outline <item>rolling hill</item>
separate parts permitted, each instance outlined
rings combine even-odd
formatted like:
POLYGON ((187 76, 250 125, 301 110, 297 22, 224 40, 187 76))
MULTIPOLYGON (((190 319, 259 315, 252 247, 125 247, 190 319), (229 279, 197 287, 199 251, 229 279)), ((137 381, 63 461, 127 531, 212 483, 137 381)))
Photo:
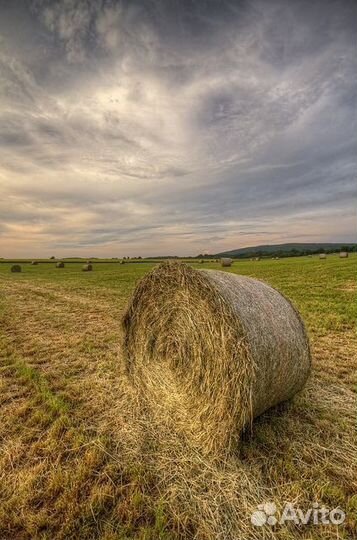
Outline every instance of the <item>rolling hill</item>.
POLYGON ((242 258, 258 256, 285 256, 309 254, 323 252, 335 252, 339 251, 343 248, 349 251, 355 251, 357 248, 357 243, 287 243, 283 244, 254 246, 236 249, 215 254, 214 257, 223 257, 242 258))

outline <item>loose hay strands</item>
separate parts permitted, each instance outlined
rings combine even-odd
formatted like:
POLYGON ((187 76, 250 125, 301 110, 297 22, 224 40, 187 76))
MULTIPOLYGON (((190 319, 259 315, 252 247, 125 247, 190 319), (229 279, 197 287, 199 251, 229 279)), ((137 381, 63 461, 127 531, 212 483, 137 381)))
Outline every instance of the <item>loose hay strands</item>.
POLYGON ((181 263, 164 263, 153 270, 139 283, 123 319, 124 336, 124 351, 128 373, 135 386, 139 388, 145 406, 158 421, 170 426, 192 446, 212 455, 227 455, 237 441, 242 430, 252 422, 253 418, 272 406, 290 398, 302 388, 310 372, 310 350, 303 323, 291 303, 276 290, 257 280, 224 272, 209 270, 197 271, 181 263))
POLYGON ((17 273, 22 272, 22 268, 19 264, 15 264, 11 266, 11 272, 13 273, 17 273))

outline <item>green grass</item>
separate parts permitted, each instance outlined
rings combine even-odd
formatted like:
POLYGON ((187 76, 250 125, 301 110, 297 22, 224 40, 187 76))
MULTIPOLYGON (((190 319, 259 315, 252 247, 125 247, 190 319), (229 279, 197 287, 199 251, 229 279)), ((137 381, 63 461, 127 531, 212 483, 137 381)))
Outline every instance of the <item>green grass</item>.
MULTIPOLYGON (((329 255, 326 260, 320 260, 316 257, 300 257, 275 260, 265 259, 259 261, 237 260, 228 271, 250 276, 266 281, 283 292, 296 304, 311 329, 323 333, 343 329, 353 329, 357 313, 357 304, 351 301, 354 292, 353 285, 356 279, 357 255, 353 254, 347 259, 339 259, 338 255, 329 255)), ((94 272, 88 273, 82 272, 83 260, 79 263, 68 263, 63 269, 55 267, 55 263, 45 262, 33 267, 30 262, 22 262, 22 273, 9 275, 11 263, 1 262, 0 267, 0 277, 21 281, 29 281, 33 283, 45 282, 62 285, 67 289, 82 292, 92 289, 106 289, 120 298, 127 298, 137 281, 154 266, 154 262, 129 263, 121 266, 118 262, 97 263, 93 261, 94 272)), ((220 269, 220 263, 189 263, 194 267, 199 269, 203 268, 220 269)))

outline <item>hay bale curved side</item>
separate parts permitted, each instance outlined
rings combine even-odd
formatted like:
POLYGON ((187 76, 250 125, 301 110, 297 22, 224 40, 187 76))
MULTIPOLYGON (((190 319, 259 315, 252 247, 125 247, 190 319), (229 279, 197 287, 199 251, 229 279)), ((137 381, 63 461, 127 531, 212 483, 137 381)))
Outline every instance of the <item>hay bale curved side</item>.
POLYGON ((224 267, 229 267, 231 266, 233 261, 232 260, 231 258, 221 258, 221 266, 224 267))
POLYGON ((233 309, 234 313, 242 325, 251 355, 257 367, 252 392, 253 417, 257 416, 269 408, 292 397, 304 386, 311 369, 311 359, 309 343, 304 324, 298 312, 291 302, 277 290, 261 281, 245 276, 217 271, 203 270, 216 287, 217 291, 233 309))
POLYGON ((22 272, 22 268, 19 264, 15 264, 13 265, 12 265, 10 270, 11 270, 12 273, 17 273, 22 272))
POLYGON ((277 291, 257 280, 220 271, 209 270, 197 271, 181 263, 164 263, 153 270, 140 281, 123 318, 124 338, 124 353, 127 370, 133 382, 140 390, 147 407, 163 417, 163 422, 171 423, 179 432, 208 452, 229 451, 238 439, 241 431, 259 414, 268 408, 291 397, 303 386, 310 371, 310 351, 303 323, 290 302, 277 291))

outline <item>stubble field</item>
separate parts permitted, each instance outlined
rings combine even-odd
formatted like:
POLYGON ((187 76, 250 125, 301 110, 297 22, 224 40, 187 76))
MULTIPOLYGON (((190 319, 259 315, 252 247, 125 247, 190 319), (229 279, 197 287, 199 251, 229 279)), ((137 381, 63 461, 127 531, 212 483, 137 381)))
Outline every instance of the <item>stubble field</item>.
MULTIPOLYGON (((356 311, 356 255, 343 260, 332 254, 325 260, 306 257, 276 260, 238 261, 228 270, 266 281, 289 297, 300 311, 308 329, 313 353, 313 373, 305 389, 292 401, 267 412, 254 422, 252 433, 246 434, 235 455, 226 463, 209 463, 201 456, 188 457, 184 471, 178 478, 176 458, 160 447, 160 439, 154 446, 149 444, 145 430, 133 413, 136 398, 125 378, 121 361, 121 315, 138 279, 151 269, 154 263, 93 263, 93 272, 81 272, 82 263, 69 263, 62 269, 47 261, 35 266, 22 262, 22 273, 12 275, 8 261, 0 264, 0 539, 74 539, 78 540, 163 539, 197 538, 201 540, 242 538, 313 539, 354 538, 356 534, 357 488, 355 424, 357 348, 355 329, 356 311), (255 527, 249 522, 254 505, 272 500, 280 508, 288 501, 305 510, 315 502, 330 508, 341 507, 347 515, 343 525, 300 525, 255 527)), ((218 262, 192 266, 220 269, 218 262)))

